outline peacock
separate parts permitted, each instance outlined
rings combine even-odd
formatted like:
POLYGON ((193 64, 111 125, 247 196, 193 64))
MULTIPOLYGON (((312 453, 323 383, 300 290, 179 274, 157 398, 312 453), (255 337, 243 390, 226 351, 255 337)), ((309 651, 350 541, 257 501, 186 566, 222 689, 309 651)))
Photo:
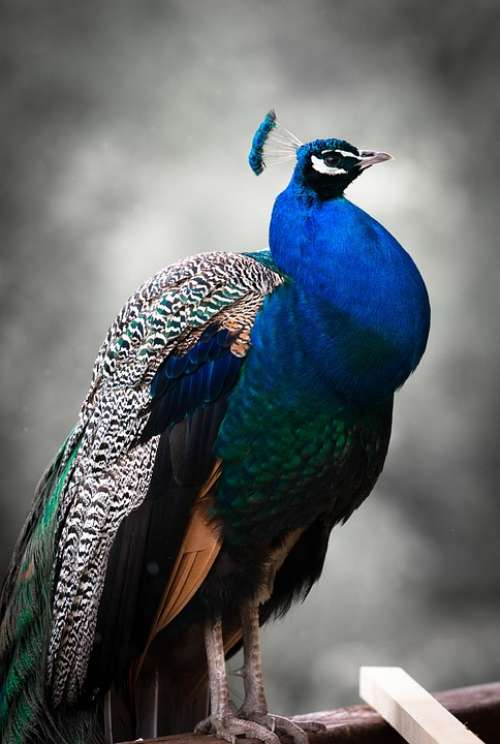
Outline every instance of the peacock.
POLYGON ((213 734, 231 743, 241 735, 274 744, 285 734, 297 744, 306 744, 309 727, 269 713, 263 681, 259 633, 267 619, 285 614, 293 602, 304 598, 321 574, 332 527, 347 520, 373 489, 384 464, 390 437, 394 394, 416 368, 425 350, 430 324, 430 306, 425 284, 411 257, 381 224, 343 196, 350 183, 371 166, 391 159, 387 153, 357 148, 341 138, 317 139, 304 144, 269 112, 257 129, 248 160, 256 175, 275 162, 294 161, 292 179, 273 205, 268 250, 246 253, 216 251, 189 257, 159 271, 133 294, 114 321, 98 353, 89 390, 76 423, 37 486, 33 506, 17 542, 3 587, 0 606, 0 727, 2 744, 86 744, 191 731, 213 734), (239 708, 231 701, 225 661, 242 646, 244 699, 239 708))

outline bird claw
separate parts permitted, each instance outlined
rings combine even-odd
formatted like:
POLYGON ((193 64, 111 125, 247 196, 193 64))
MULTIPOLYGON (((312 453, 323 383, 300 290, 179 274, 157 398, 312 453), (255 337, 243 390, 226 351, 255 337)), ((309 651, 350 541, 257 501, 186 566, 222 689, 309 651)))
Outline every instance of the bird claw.
POLYGON ((329 730, 325 724, 316 721, 304 720, 297 720, 292 722, 298 726, 304 731, 308 733, 314 734, 318 734, 327 732, 329 730))
POLYGON ((194 730, 195 734, 211 734, 232 744, 236 744, 236 737, 242 736, 260 741, 264 744, 280 744, 280 738, 269 728, 256 721, 243 719, 233 715, 222 718, 218 718, 214 716, 210 716, 197 724, 194 730))
POLYGON ((260 714, 244 713, 240 710, 239 714, 244 715, 245 719, 252 721, 272 732, 276 732, 275 737, 282 741, 282 738, 293 742, 293 744, 308 744, 308 733, 319 733, 327 729, 323 724, 307 721, 297 723, 283 716, 272 714, 260 714))

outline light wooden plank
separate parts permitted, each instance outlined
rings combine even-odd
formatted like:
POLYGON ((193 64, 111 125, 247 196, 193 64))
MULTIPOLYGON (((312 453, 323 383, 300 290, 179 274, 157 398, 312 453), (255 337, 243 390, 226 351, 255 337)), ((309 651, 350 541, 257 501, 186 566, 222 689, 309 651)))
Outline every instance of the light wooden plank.
POLYGON ((384 719, 394 727, 409 744, 484 744, 477 736, 470 731, 429 693, 400 667, 361 667, 360 672, 360 696, 382 715, 384 719))

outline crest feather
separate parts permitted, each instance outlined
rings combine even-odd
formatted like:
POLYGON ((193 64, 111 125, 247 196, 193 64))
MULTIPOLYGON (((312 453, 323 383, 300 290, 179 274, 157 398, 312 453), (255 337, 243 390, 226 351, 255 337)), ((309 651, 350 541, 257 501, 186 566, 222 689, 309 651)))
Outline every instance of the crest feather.
POLYGON ((248 160, 251 168, 256 175, 260 175, 266 166, 289 160, 295 158, 295 152, 302 143, 298 138, 278 123, 275 111, 272 110, 268 112, 256 131, 253 138, 248 160))

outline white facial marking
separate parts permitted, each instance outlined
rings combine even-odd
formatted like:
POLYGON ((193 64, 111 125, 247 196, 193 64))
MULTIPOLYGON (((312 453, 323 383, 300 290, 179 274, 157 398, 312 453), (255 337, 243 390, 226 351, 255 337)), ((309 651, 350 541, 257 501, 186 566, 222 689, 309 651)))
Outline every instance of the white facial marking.
POLYGON ((338 149, 334 150, 325 150, 321 151, 321 154, 325 154, 331 152, 338 153, 344 157, 346 157, 357 158, 358 156, 354 153, 349 151, 345 151, 338 149))
POLYGON ((333 167, 329 167, 325 164, 324 160, 313 155, 311 155, 311 159, 312 167, 318 172, 328 175, 334 175, 345 174, 348 172, 342 168, 333 167))

